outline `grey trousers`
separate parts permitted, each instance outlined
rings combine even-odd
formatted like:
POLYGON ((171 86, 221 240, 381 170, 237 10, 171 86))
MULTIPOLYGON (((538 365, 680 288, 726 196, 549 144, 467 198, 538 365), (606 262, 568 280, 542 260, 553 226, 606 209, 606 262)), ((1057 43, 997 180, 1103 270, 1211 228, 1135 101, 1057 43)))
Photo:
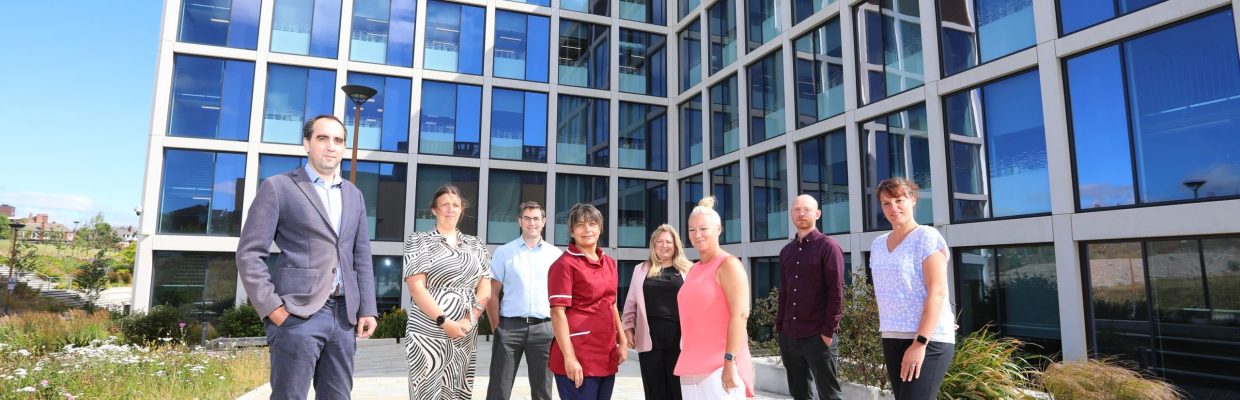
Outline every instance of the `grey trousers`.
POLYGON ((554 339, 551 322, 535 322, 531 324, 520 318, 502 318, 494 334, 490 368, 490 378, 486 399, 491 400, 506 400, 510 398, 517 371, 523 355, 526 359, 532 398, 536 400, 551 400, 553 378, 549 368, 549 351, 554 339))
POLYGON ((817 395, 817 399, 843 399, 842 391, 838 376, 838 340, 834 341, 830 347, 826 346, 820 335, 816 334, 806 338, 796 339, 781 333, 778 336, 781 358, 786 370, 786 376, 791 396, 797 400, 811 400, 810 381, 814 383, 814 391, 817 395))
POLYGON ((307 319, 290 315, 281 326, 276 326, 266 318, 263 318, 269 347, 271 364, 270 381, 272 390, 271 399, 306 399, 312 382, 318 399, 350 399, 353 382, 354 356, 356 349, 356 335, 354 326, 349 322, 343 297, 328 299, 324 307, 307 319))

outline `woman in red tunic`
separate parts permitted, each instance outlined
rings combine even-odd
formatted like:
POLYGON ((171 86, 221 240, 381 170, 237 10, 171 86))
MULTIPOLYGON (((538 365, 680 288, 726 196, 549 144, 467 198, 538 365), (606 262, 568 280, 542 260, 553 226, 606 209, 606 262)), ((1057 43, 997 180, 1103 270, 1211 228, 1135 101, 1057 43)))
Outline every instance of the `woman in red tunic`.
POLYGON ((549 268, 548 291, 554 335, 556 345, 551 348, 549 366, 554 375, 558 392, 562 400, 607 400, 611 397, 619 364, 625 360, 627 344, 616 305, 618 278, 615 260, 602 252, 598 245, 603 226, 602 214, 591 204, 577 204, 570 209, 568 217, 571 239, 567 251, 549 268))

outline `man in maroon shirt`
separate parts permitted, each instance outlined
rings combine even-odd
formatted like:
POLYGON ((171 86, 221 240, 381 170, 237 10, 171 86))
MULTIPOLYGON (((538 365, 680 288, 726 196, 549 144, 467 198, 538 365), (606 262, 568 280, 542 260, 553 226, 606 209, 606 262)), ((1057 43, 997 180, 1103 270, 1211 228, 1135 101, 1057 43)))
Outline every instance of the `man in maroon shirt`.
POLYGON ((790 393, 797 400, 810 400, 809 380, 812 376, 819 399, 842 399, 842 393, 837 375, 838 349, 833 340, 839 325, 843 308, 843 253, 838 243, 816 229, 816 222, 821 216, 817 201, 811 196, 803 194, 794 199, 791 209, 792 222, 797 229, 797 235, 780 251, 781 272, 778 308, 774 328, 777 335, 790 393))

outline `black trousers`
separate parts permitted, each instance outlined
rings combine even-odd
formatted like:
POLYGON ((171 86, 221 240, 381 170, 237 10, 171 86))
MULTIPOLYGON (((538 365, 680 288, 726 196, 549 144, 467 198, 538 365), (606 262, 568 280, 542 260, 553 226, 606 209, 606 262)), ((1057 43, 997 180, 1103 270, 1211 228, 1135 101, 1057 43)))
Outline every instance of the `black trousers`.
POLYGON ((781 358, 786 371, 786 377, 790 394, 796 400, 811 400, 810 381, 814 382, 818 399, 842 399, 842 392, 838 377, 838 342, 833 342, 830 347, 826 346, 821 336, 816 334, 807 338, 795 339, 780 333, 778 337, 781 358))
POLYGON ((649 351, 639 353, 639 363, 643 386, 646 399, 682 400, 682 395, 679 377, 673 373, 680 353, 680 349, 653 349, 649 351))
POLYGON ((933 400, 937 397, 939 390, 954 354, 954 344, 931 341, 927 346, 925 356, 921 368, 920 378, 907 382, 901 382, 900 377, 900 370, 905 351, 913 343, 913 339, 893 339, 883 338, 882 342, 883 350, 889 381, 892 385, 896 400, 933 400))

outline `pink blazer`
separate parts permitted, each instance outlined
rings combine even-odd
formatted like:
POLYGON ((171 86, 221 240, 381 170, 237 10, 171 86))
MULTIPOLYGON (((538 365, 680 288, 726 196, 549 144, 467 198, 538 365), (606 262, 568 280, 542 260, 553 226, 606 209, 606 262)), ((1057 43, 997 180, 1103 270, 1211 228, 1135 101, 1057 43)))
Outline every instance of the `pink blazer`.
POLYGON ((648 272, 648 265, 644 262, 635 267, 628 291, 623 312, 621 316, 623 326, 625 330, 633 329, 635 338, 628 338, 635 341, 635 349, 639 352, 645 352, 650 351, 652 347, 644 300, 644 280, 648 272))

